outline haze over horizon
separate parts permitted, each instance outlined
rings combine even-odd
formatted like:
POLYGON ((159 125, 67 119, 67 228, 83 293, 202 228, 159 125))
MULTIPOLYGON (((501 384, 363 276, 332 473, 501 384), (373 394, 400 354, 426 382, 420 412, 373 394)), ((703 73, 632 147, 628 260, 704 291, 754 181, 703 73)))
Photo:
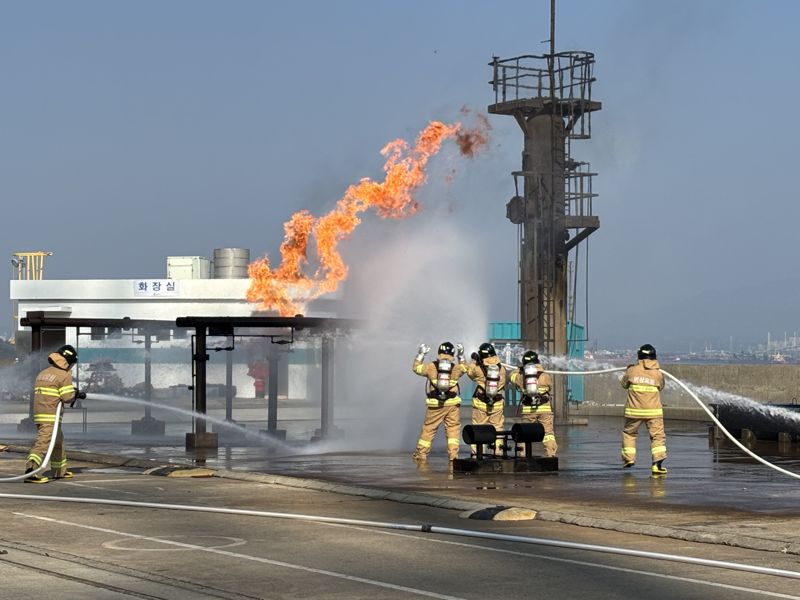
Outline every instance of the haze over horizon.
MULTIPOLYGON (((502 9, 454 1, 390 3, 301 1, 290 3, 188 1, 124 3, 81 1, 4 4, 0 16, 0 79, 4 88, 0 180, 5 214, 1 256, 27 250, 52 250, 45 272, 48 279, 164 277, 166 255, 211 255, 213 248, 235 246, 276 259, 285 221, 298 209, 327 212, 351 182, 382 176, 380 147, 398 136, 409 140, 431 120, 458 121, 462 105, 483 113, 492 100, 490 58, 547 52, 549 1, 506 2, 502 9)), ((629 349, 647 341, 666 351, 705 346, 744 348, 800 330, 795 305, 800 285, 790 261, 796 253, 790 228, 800 215, 789 184, 800 139, 796 120, 775 110, 795 96, 800 3, 774 0, 767 5, 741 1, 558 0, 556 50, 584 49, 596 54, 594 96, 604 108, 593 116, 592 140, 573 142, 573 157, 592 162, 601 228, 589 238, 588 344, 629 349)), ((489 150, 469 162, 434 157, 429 184, 419 193, 423 211, 391 227, 398 240, 407 232, 434 231, 430 221, 443 220, 461 236, 460 260, 480 266, 472 276, 487 288, 489 320, 517 320, 517 228, 505 218, 505 204, 514 193, 511 171, 519 170, 522 136, 513 118, 489 116, 493 129, 489 150), (453 182, 445 183, 448 168, 457 168, 453 182)), ((342 249, 351 253, 381 236, 367 231, 377 221, 370 216, 342 249)), ((11 327, 7 292, 0 300, 1 334, 11 327)), ((418 255, 426 242, 418 235, 407 235, 418 255)))

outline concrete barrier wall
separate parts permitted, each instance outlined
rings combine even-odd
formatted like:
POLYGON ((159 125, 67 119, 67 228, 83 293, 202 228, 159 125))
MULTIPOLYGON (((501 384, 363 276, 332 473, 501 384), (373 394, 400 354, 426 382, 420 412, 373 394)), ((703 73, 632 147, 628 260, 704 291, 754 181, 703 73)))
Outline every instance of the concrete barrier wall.
MULTIPOLYGON (((783 404, 800 403, 800 365, 686 365, 666 364, 664 369, 688 384, 705 387, 742 396, 762 403, 783 404)), ((584 403, 576 408, 570 407, 570 415, 621 415, 627 393, 619 384, 620 372, 607 375, 591 376, 586 377, 584 403)), ((707 416, 691 397, 674 383, 661 394, 666 418, 700 420, 708 420, 707 416)), ((713 398, 701 396, 704 401, 713 403, 713 398)))

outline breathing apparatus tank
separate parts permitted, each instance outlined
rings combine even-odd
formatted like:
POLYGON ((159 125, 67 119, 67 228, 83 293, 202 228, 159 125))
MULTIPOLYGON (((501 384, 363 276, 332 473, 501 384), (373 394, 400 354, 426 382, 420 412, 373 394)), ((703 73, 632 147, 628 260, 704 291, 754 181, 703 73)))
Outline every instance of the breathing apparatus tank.
POLYGON ((538 382, 539 372, 536 364, 531 362, 526 364, 522 367, 523 375, 523 389, 525 394, 532 396, 538 392, 538 382))
POLYGON ((436 381, 434 385, 439 392, 446 392, 453 387, 451 382, 453 367, 453 363, 451 360, 439 358, 436 362, 437 374, 436 381))
POLYGON ((493 364, 485 365, 485 375, 484 388, 487 398, 493 399, 498 395, 500 386, 500 369, 499 365, 493 364))

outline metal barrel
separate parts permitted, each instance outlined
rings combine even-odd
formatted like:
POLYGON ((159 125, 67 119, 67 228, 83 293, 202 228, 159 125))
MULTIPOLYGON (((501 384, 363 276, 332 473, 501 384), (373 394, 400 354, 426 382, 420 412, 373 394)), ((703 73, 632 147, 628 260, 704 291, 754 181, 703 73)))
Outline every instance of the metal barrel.
POLYGON ((220 248, 214 250, 214 279, 233 279, 248 278, 248 266, 250 262, 250 250, 242 248, 220 248))
POLYGON ((495 426, 487 424, 485 425, 465 425, 462 431, 462 437, 465 443, 472 445, 473 444, 494 444, 497 436, 495 426))
POLYGON ((533 442, 541 442, 544 437, 544 426, 540 423, 515 423, 511 429, 511 435, 513 440, 518 443, 533 442))

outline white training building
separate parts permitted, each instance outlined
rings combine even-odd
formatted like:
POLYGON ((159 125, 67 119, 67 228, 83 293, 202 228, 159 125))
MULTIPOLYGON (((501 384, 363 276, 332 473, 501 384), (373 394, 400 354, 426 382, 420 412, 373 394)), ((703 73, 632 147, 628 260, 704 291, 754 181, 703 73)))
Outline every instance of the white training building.
MULTIPOLYGON (((21 348, 30 348, 30 329, 19 327, 19 320, 29 312, 42 311, 46 317, 152 320, 174 322, 176 318, 188 316, 251 316, 259 314, 256 305, 247 301, 249 250, 236 248, 214 249, 214 261, 201 257, 167 257, 167 278, 71 280, 24 279, 10 281, 10 293, 16 324, 15 338, 21 348)), ((134 335, 112 332, 81 331, 81 337, 76 337, 74 329, 58 331, 43 331, 42 347, 53 347, 69 342, 78 348, 82 367, 82 378, 90 375, 89 370, 93 362, 110 361, 127 388, 143 381, 143 342, 134 335)), ((187 386, 191 384, 190 344, 185 331, 173 327, 153 342, 151 353, 153 364, 152 387, 164 389, 187 386)), ((301 342, 294 344, 287 360, 280 395, 303 398, 307 396, 308 366, 316 362, 312 351, 301 342)), ((236 341, 233 380, 239 397, 252 397, 256 395, 253 378, 247 374, 254 353, 245 351, 246 342, 236 341)), ((225 382, 225 352, 212 353, 207 374, 209 385, 225 382)), ((317 313, 313 316, 331 316, 317 313)))

